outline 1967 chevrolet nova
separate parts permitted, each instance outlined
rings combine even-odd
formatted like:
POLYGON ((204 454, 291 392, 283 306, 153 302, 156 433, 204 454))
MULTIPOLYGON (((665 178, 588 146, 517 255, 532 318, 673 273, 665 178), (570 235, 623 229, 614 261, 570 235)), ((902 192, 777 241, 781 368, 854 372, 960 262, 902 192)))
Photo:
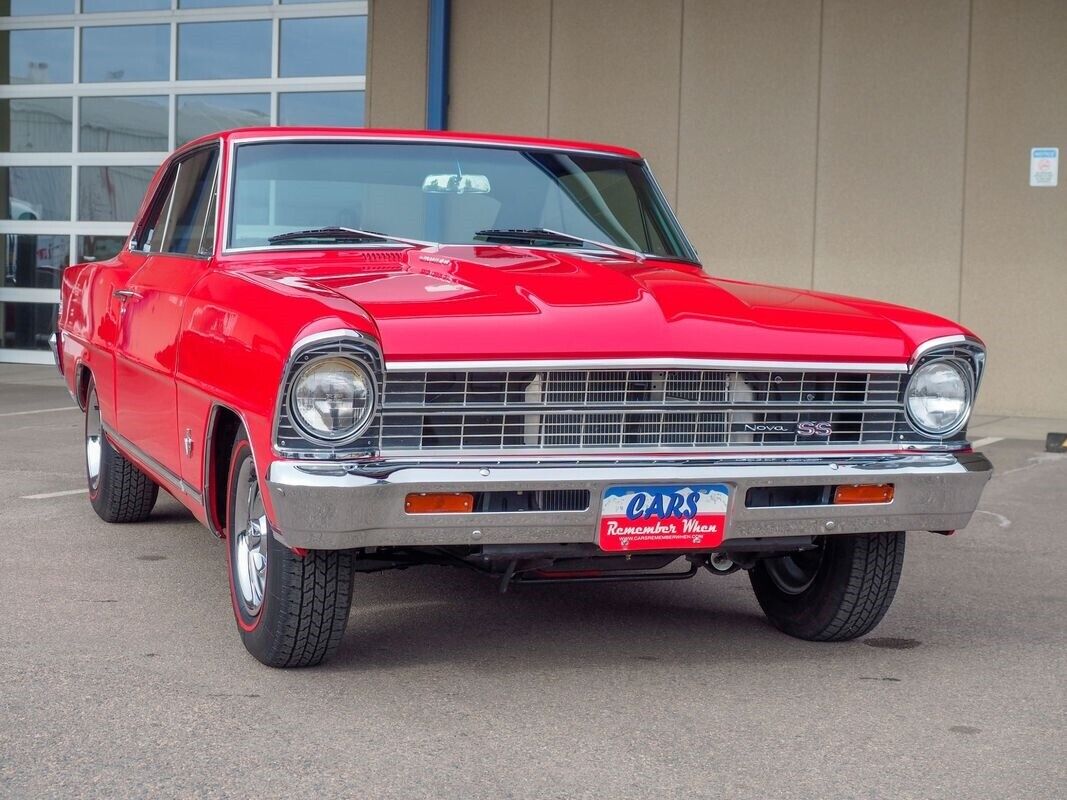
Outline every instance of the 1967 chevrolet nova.
POLYGON ((886 613, 899 582, 907 530, 949 532, 967 525, 992 468, 964 433, 986 359, 982 342, 950 320, 884 303, 716 278, 706 273, 639 153, 607 145, 454 133, 279 128, 230 131, 193 141, 159 168, 124 250, 111 261, 73 266, 64 273, 54 354, 70 390, 84 411, 87 477, 92 507, 107 522, 144 521, 163 487, 227 544, 232 603, 241 638, 254 657, 274 667, 318 664, 338 646, 349 616, 354 574, 424 564, 461 566, 493 576, 502 589, 519 584, 675 579, 747 569, 759 604, 775 627, 802 640, 846 640, 868 633, 886 613))

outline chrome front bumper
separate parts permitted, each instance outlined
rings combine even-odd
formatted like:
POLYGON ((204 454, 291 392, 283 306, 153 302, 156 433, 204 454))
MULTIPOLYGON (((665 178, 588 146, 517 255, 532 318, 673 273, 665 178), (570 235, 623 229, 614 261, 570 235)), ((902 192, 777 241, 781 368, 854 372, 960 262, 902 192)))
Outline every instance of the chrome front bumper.
POLYGON ((700 483, 725 483, 731 487, 724 547, 733 539, 916 530, 954 531, 968 524, 993 467, 981 453, 752 459, 727 458, 714 460, 589 463, 382 464, 275 461, 269 469, 268 486, 279 536, 288 546, 315 549, 340 549, 379 546, 418 546, 583 543, 596 542, 603 489, 614 485, 700 483), (404 509, 406 495, 417 492, 537 491, 548 489, 585 489, 591 493, 587 510, 448 514, 407 514, 404 509), (746 507, 746 490, 755 487, 894 483, 896 496, 889 504, 746 507))

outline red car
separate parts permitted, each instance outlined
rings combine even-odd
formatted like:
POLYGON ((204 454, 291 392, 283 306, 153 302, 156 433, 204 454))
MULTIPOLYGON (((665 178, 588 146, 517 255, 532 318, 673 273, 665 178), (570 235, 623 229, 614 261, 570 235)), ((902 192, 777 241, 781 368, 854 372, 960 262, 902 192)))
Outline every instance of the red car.
POLYGON ((266 665, 318 664, 336 648, 347 624, 354 574, 430 564, 476 569, 506 588, 526 584, 678 579, 745 569, 769 621, 793 637, 822 641, 851 639, 871 631, 888 609, 900 577, 907 529, 948 533, 967 525, 992 468, 964 433, 986 359, 983 344, 959 325, 927 313, 877 302, 717 278, 705 272, 640 154, 624 148, 576 142, 453 133, 279 128, 238 130, 202 138, 179 149, 159 168, 125 248, 112 259, 65 270, 54 353, 71 392, 85 412, 85 452, 91 505, 104 521, 133 523, 148 518, 162 486, 228 545, 233 610, 247 650, 266 665))

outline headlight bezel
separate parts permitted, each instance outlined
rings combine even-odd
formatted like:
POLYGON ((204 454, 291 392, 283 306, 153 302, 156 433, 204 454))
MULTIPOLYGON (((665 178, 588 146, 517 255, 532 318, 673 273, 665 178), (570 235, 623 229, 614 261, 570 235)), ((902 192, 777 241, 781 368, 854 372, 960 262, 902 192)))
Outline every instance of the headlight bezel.
POLYGON ((977 386, 976 376, 974 366, 966 360, 948 355, 933 354, 928 358, 924 359, 913 368, 903 392, 903 405, 906 418, 910 426, 924 436, 943 440, 953 436, 965 428, 973 411, 977 386), (917 419, 911 408, 912 391, 916 384, 917 379, 925 370, 947 365, 959 375, 964 389, 963 410, 958 419, 950 426, 939 429, 925 424, 917 419))
POLYGON ((318 355, 297 366, 290 380, 286 400, 289 419, 301 436, 314 443, 335 448, 344 446, 360 438, 372 424, 378 406, 378 386, 373 371, 356 359, 340 353, 318 355), (337 436, 330 436, 310 427, 298 410, 297 394, 302 382, 312 370, 320 369, 329 362, 342 362, 355 372, 361 374, 367 390, 367 404, 355 424, 337 436))
POLYGON ((302 336, 294 343, 283 367, 275 404, 275 411, 272 428, 272 451, 281 458, 320 461, 340 460, 375 456, 378 450, 378 433, 381 416, 381 402, 384 383, 384 361, 379 341, 368 333, 350 328, 335 328, 302 336), (328 357, 339 357, 355 363, 371 377, 374 395, 372 411, 364 428, 342 439, 326 440, 316 436, 314 431, 307 432, 293 420, 296 412, 291 403, 291 394, 296 376, 309 364, 328 357))

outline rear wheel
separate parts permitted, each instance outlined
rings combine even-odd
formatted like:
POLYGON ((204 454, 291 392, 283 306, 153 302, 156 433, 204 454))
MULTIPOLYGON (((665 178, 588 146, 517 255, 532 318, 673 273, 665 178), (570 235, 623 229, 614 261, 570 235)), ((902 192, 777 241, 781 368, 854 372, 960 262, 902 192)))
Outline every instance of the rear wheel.
POLYGON ((115 449, 104 433, 95 383, 90 377, 86 398, 85 423, 85 437, 86 472, 90 501, 98 516, 105 521, 115 523, 128 523, 144 521, 152 511, 158 496, 158 486, 147 475, 115 449))
POLYGON ((239 430, 233 448, 228 485, 227 541, 232 605, 242 640, 247 650, 262 663, 276 667, 297 667, 318 665, 333 653, 341 641, 349 616, 353 578, 353 559, 348 551, 309 551, 301 557, 275 538, 265 512, 260 486, 248 440, 244 432, 239 430))
POLYGON ((810 641, 840 641, 854 639, 867 633, 878 624, 892 603, 901 573, 905 546, 905 532, 872 534, 837 535, 821 538, 816 549, 760 560, 749 574, 759 604, 772 624, 789 635, 810 641))

